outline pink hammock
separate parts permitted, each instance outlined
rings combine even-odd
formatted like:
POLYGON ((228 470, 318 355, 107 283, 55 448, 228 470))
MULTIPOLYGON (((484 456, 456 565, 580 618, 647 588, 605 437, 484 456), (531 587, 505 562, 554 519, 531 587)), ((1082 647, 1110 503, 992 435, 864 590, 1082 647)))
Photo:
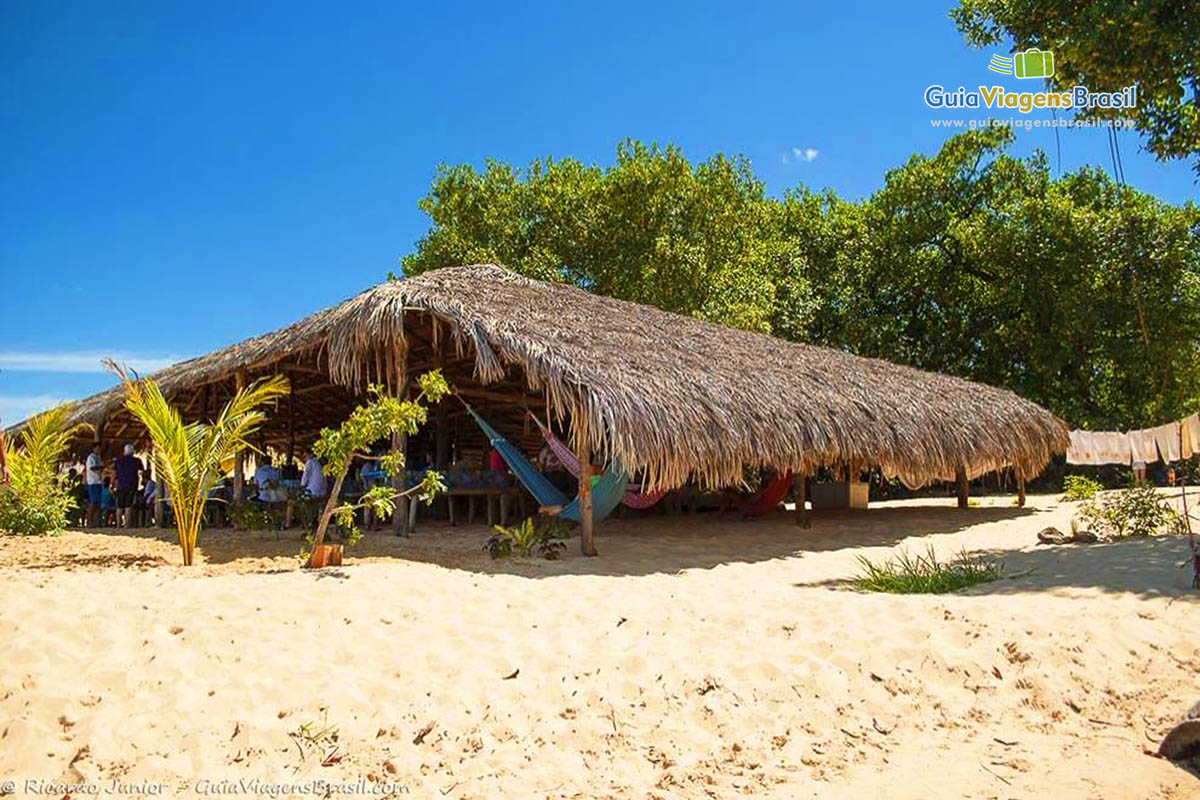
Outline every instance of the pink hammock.
MULTIPOLYGON (((546 441, 551 450, 569 473, 578 478, 581 471, 578 459, 568 446, 560 440, 535 417, 546 441)), ((622 504, 631 508, 640 509, 649 508, 658 502, 666 494, 666 490, 659 490, 652 492, 643 492, 635 488, 630 488, 625 493, 622 499, 622 504)))

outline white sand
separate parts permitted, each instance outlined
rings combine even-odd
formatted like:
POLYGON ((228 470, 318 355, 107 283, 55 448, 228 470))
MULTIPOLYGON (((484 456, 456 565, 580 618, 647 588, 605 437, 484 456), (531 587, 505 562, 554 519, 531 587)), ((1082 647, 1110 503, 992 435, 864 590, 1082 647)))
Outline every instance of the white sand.
POLYGON ((200 549, 209 563, 185 570, 169 536, 70 533, 52 540, 0 539, 0 779, 14 779, 20 797, 27 781, 164 783, 163 796, 191 796, 239 779, 267 782, 346 781, 359 790, 392 782, 413 797, 604 797, 1171 798, 1200 797, 1200 779, 1145 752, 1200 694, 1200 595, 1188 588, 1186 540, 1171 538, 1096 546, 1038 547, 1034 534, 1048 523, 1064 526, 1070 509, 1044 497, 1021 511, 999 497, 962 512, 941 501, 909 501, 853 515, 817 517, 813 530, 798 530, 789 519, 719 523, 710 516, 615 521, 600 528, 600 559, 582 559, 573 541, 563 562, 491 562, 480 551, 486 528, 424 528, 411 541, 368 535, 341 570, 295 570, 297 542, 260 534, 204 532, 200 549), (884 556, 898 545, 921 550, 929 543, 945 556, 961 548, 995 552, 1017 576, 954 596, 868 596, 845 588, 857 555, 884 556))

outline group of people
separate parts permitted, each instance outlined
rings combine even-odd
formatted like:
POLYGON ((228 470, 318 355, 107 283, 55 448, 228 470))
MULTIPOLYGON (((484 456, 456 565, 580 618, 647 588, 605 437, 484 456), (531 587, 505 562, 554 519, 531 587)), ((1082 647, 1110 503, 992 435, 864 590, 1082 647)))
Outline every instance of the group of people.
POLYGON ((99 527, 105 525, 128 528, 140 524, 142 516, 153 507, 156 485, 149 469, 136 455, 133 444, 126 444, 121 455, 108 464, 103 459, 101 443, 93 444, 84 464, 82 479, 73 468, 70 473, 71 480, 78 481, 78 491, 84 513, 83 522, 88 527, 99 527))
POLYGON ((282 471, 275 466, 270 455, 261 456, 253 477, 255 492, 254 496, 258 501, 270 503, 285 502, 288 498, 287 481, 298 480, 296 487, 299 492, 313 498, 326 498, 329 490, 327 478, 324 473, 322 464, 310 450, 301 448, 299 455, 304 468, 298 472, 293 464, 287 464, 282 471), (285 473, 290 469, 291 475, 285 473))

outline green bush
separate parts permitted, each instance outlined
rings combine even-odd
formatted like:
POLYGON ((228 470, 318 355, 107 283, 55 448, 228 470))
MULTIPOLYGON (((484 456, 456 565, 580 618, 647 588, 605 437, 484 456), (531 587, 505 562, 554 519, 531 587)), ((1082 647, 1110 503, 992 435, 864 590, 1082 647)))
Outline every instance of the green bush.
POLYGON ((565 544, 562 540, 568 537, 567 527, 562 521, 554 519, 538 521, 531 517, 511 529, 497 525, 492 527, 497 533, 488 539, 483 548, 494 559, 506 557, 515 552, 522 557, 528 557, 535 553, 548 560, 555 560, 565 548, 565 544))
POLYGON ((1103 487, 1101 483, 1081 475, 1066 475, 1063 481, 1064 494, 1061 500, 1068 501, 1084 501, 1093 499, 1103 487))
POLYGON ((10 454, 8 460, 11 476, 10 484, 0 487, 0 530, 19 535, 38 535, 60 531, 68 525, 70 515, 76 504, 69 487, 57 470, 57 464, 65 452, 70 439, 80 427, 67 424, 68 408, 62 406, 33 417, 28 421, 19 441, 10 454))
POLYGON ((942 594, 956 591, 966 587, 995 580, 1003 576, 1003 564, 980 556, 972 556, 963 551, 950 562, 939 562, 931 545, 925 555, 911 555, 905 550, 880 563, 875 563, 864 557, 858 557, 861 573, 853 579, 853 584, 858 590, 898 594, 942 594))
POLYGON ((68 526, 71 512, 75 509, 76 503, 70 492, 55 478, 53 481, 32 491, 17 491, 10 487, 0 488, 0 531, 21 535, 37 535, 59 532, 68 526))
POLYGON ((1089 501, 1082 505, 1072 523, 1073 527, 1084 527, 1102 540, 1110 541, 1133 537, 1146 537, 1159 533, 1176 534, 1185 532, 1185 523, 1182 517, 1154 487, 1143 483, 1136 483, 1129 487, 1089 501))
POLYGON ((228 514, 232 525, 237 529, 253 531, 278 531, 283 529, 285 520, 285 507, 281 504, 269 504, 247 501, 229 505, 228 514))

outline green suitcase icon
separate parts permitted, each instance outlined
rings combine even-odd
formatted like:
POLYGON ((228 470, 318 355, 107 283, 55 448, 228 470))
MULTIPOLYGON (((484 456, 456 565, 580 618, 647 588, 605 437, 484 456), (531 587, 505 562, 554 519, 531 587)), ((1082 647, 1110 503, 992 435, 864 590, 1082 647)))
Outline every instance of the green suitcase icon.
POLYGON ((1014 54, 1014 73, 1017 78, 1048 78, 1054 75, 1054 62, 1052 52, 1035 49, 1030 49, 1022 53, 1014 54))

